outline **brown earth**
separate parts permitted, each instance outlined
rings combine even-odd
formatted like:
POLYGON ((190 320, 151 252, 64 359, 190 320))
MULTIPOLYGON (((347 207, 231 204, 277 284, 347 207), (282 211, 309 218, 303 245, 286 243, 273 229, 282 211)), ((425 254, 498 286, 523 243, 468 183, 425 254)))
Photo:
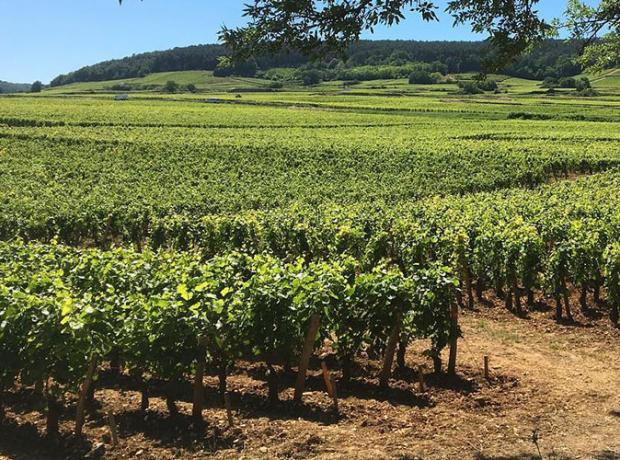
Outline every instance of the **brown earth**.
MULTIPOLYGON (((229 379, 236 427, 228 428, 225 408, 216 394, 217 380, 213 375, 206 379, 208 398, 204 415, 207 425, 199 429, 191 425, 191 403, 180 402, 181 413, 175 422, 168 417, 165 402, 154 394, 146 416, 139 412, 140 397, 125 378, 115 381, 102 377, 96 394, 97 408, 88 416, 84 439, 71 436, 75 401, 69 400, 61 426, 62 438, 49 441, 44 435, 45 419, 27 389, 10 396, 7 421, 0 426, 0 459, 63 459, 67 458, 142 459, 261 459, 274 458, 311 459, 468 459, 523 460, 540 458, 533 436, 536 431, 543 459, 620 459, 620 332, 610 326, 604 310, 594 310, 586 316, 576 312, 576 323, 558 324, 552 319, 553 311, 542 303, 526 318, 516 317, 491 300, 474 311, 464 311, 461 318, 464 337, 459 343, 458 379, 426 373, 426 392, 420 393, 414 369, 423 364, 432 367, 422 354, 425 344, 420 342, 407 351, 408 369, 396 372, 388 390, 380 390, 377 379, 356 377, 348 387, 338 387, 340 416, 335 416, 317 365, 311 372, 303 407, 292 404, 293 375, 282 376, 282 402, 276 407, 268 407, 263 365, 241 365, 229 379), (104 412, 113 409, 120 434, 120 447, 112 449, 104 412), (490 356, 491 378, 487 382, 483 375, 483 355, 490 356)), ((362 359, 359 374, 376 375, 380 363, 362 359)), ((574 297, 574 312, 579 311, 574 297)))

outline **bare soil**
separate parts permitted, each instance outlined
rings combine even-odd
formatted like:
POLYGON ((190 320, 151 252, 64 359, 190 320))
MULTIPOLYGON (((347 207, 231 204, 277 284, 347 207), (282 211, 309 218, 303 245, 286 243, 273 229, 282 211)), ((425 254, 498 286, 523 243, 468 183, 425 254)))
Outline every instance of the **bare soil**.
POLYGON ((574 323, 555 323, 552 308, 541 301, 524 319, 507 312, 490 293, 486 302, 476 304, 476 310, 462 312, 461 321, 464 337, 459 343, 458 378, 430 374, 431 364, 422 353, 427 344, 420 342, 407 349, 407 369, 395 371, 389 390, 380 390, 377 379, 364 377, 377 375, 380 363, 366 358, 358 361, 357 375, 348 386, 338 385, 340 415, 335 414, 323 381, 318 363, 314 361, 302 407, 293 403, 294 374, 281 374, 281 402, 274 407, 268 405, 264 365, 242 363, 229 378, 235 427, 228 427, 226 411, 217 393, 217 377, 206 377, 207 395, 204 427, 193 426, 191 418, 191 387, 187 386, 177 419, 172 421, 159 391, 154 391, 147 414, 139 413, 140 395, 126 376, 116 379, 103 374, 96 392, 96 405, 88 416, 83 438, 72 436, 75 399, 68 396, 59 439, 46 439, 44 411, 32 396, 32 389, 20 389, 9 395, 7 420, 0 425, 0 459, 195 459, 209 458, 220 459, 465 459, 492 460, 567 459, 620 459, 620 332, 610 325, 604 305, 582 315, 573 296, 574 323), (113 449, 104 412, 114 410, 121 444, 113 449), (425 393, 419 390, 416 369, 425 364, 425 393), (491 379, 483 378, 483 356, 490 356, 491 379))

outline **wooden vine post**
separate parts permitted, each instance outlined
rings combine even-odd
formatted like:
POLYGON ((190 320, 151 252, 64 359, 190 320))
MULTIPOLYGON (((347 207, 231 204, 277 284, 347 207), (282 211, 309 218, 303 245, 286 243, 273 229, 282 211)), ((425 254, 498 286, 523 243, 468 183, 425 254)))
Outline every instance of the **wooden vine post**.
POLYGON ((489 356, 484 356, 484 376, 486 380, 489 380, 490 376, 489 367, 489 356))
POLYGON ((472 280, 472 274, 466 262, 463 269, 465 281, 465 285, 467 293, 468 301, 468 308, 473 311, 474 307, 474 296, 472 280))
MULTIPOLYGON (((467 307, 470 309, 474 309, 474 301, 472 279, 472 275, 466 255, 466 247, 467 238, 461 235, 458 238, 459 249, 458 252, 458 262, 460 273, 460 286, 465 289, 467 296, 467 307)), ((460 289, 457 293, 457 297, 459 305, 464 307, 464 297, 462 292, 460 289)))
POLYGON ((85 420, 85 413, 88 396, 90 388, 93 383, 93 379, 97 368, 97 356, 93 355, 90 361, 85 379, 80 389, 75 422, 75 434, 79 437, 82 433, 82 431, 85 420))
POLYGON ((316 338, 320 325, 320 314, 313 314, 310 319, 307 329, 302 352, 298 368, 298 372, 295 386, 294 401, 298 403, 301 401, 305 387, 307 370, 308 368, 310 359, 313 351, 316 338))
POLYGON ((143 413, 147 411, 150 405, 149 400, 148 385, 141 371, 139 377, 140 394, 141 393, 140 411, 143 413))
POLYGON ((483 279, 483 275, 479 274, 478 274, 476 282, 476 296, 479 302, 483 300, 484 298, 484 294, 485 284, 483 279))
POLYGON ((110 432, 112 447, 115 448, 119 445, 119 441, 117 428, 115 418, 113 413, 111 409, 107 413, 107 419, 110 432))
POLYGON ((229 392, 225 392, 224 397, 225 405, 229 427, 233 427, 234 425, 234 419, 232 413, 232 407, 229 392))
POLYGON ((600 301, 601 287, 602 283, 601 274, 599 270, 597 270, 595 276, 594 284, 593 289, 593 302, 597 305, 598 305, 600 301))
POLYGON ((334 404, 334 410, 337 415, 339 412, 338 401, 336 392, 336 388, 325 361, 322 361, 321 364, 322 372, 328 393, 332 399, 334 404))
POLYGON ((514 295, 514 304, 516 311, 517 314, 522 314, 521 296, 518 284, 518 281, 516 273, 514 274, 513 275, 512 284, 512 288, 514 295))
POLYGON ((571 310, 569 291, 567 286, 566 285, 566 280, 567 279, 563 278, 562 283, 563 288, 562 290, 565 307, 568 320, 572 322, 573 318, 571 310))
POLYGON ((424 373, 424 367, 419 365, 418 370, 418 378, 419 392, 423 393, 427 390, 425 388, 424 373))
POLYGON ((193 385, 193 399, 192 416, 195 422, 203 422, 202 413, 204 406, 204 380, 206 353, 206 337, 199 337, 198 342, 199 348, 193 385))
POLYGON ((459 315, 458 306, 455 302, 451 307, 451 311, 450 340, 449 359, 448 366, 448 374, 453 376, 456 372, 457 349, 458 347, 458 325, 459 315))
POLYGON ((556 308, 556 321, 561 321, 562 319, 563 312, 562 307, 561 298, 559 293, 556 293, 554 300, 555 300, 556 308))
POLYGON ((380 386, 384 388, 388 386, 389 380, 391 376, 394 356, 399 340, 402 319, 400 314, 398 314, 394 325, 389 337, 384 357, 382 368, 380 375, 380 386))
POLYGON ((57 437, 59 434, 59 420, 63 410, 63 402, 56 397, 49 387, 46 394, 47 406, 46 431, 49 437, 57 437))

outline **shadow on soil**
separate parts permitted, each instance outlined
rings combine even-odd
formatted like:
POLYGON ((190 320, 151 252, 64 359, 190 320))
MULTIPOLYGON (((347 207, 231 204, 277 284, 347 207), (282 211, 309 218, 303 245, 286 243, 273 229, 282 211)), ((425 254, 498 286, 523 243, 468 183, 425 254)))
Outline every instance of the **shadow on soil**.
POLYGON ((135 435, 140 434, 161 446, 168 447, 185 448, 191 450, 199 450, 214 453, 222 449, 230 449, 234 447, 234 443, 237 438, 234 431, 222 429, 216 426, 212 426, 207 422, 197 425, 190 415, 180 413, 171 418, 168 414, 152 411, 143 412, 137 410, 120 413, 117 417, 118 428, 121 438, 131 437, 135 435))
POLYGON ((607 450, 605 450, 598 453, 594 456, 595 460, 620 460, 620 453, 615 451, 607 450))
MULTIPOLYGON (((64 434, 55 440, 46 437, 41 426, 34 425, 44 422, 42 416, 28 419, 28 414, 44 412, 44 405, 41 397, 34 394, 32 389, 27 388, 10 394, 7 405, 22 421, 8 421, 1 426, 0 454, 16 460, 42 458, 71 460, 81 458, 98 459, 104 457, 109 439, 94 443, 67 433, 72 429, 76 400, 66 401, 61 420, 64 434)), ((315 370, 308 376, 303 404, 294 402, 290 396, 295 379, 295 372, 282 372, 280 376, 280 389, 288 393, 278 402, 270 404, 267 394, 267 386, 261 371, 254 370, 253 376, 260 383, 256 386, 230 392, 232 407, 236 419, 266 418, 273 420, 294 420, 301 419, 325 425, 334 424, 347 417, 347 406, 341 407, 340 414, 335 413, 332 402, 325 391, 325 383, 320 371, 315 370)), ((117 412, 116 421, 121 440, 141 435, 155 445, 213 453, 223 449, 235 449, 241 433, 209 424, 208 417, 204 424, 199 424, 185 411, 171 417, 166 411, 150 410, 143 412, 136 409, 117 412)), ((345 384, 337 380, 338 396, 344 398, 350 396, 366 400, 388 401, 393 404, 419 408, 432 407, 432 393, 444 390, 467 394, 478 391, 478 384, 472 379, 442 374, 428 374, 424 376, 426 393, 418 392, 418 372, 410 367, 396 370, 388 388, 380 387, 376 378, 355 377, 345 384)), ((98 390, 105 389, 139 392, 140 382, 126 374, 114 375, 104 369, 96 385, 98 390)), ((88 428, 107 432, 107 423, 100 402, 96 399, 89 404, 88 428)), ((205 389, 205 409, 226 409, 215 385, 207 385, 205 389)), ((149 382, 149 398, 164 398, 166 391, 166 383, 152 378, 149 382)), ((182 382, 177 389, 177 402, 192 403, 192 389, 190 382, 182 382)))
POLYGON ((15 460, 46 459, 54 460, 59 459, 77 460, 82 459, 92 452, 91 459, 100 459, 106 451, 93 452, 91 443, 85 439, 72 436, 63 436, 56 438, 49 438, 39 432, 36 426, 30 423, 18 424, 12 421, 8 421, 0 424, 0 458, 10 458, 15 460))
POLYGON ((542 457, 536 453, 537 454, 527 453, 520 453, 522 454, 509 455, 489 456, 482 454, 477 455, 474 460, 541 460, 541 458, 552 460, 572 460, 572 457, 567 457, 569 456, 550 454, 552 455, 545 455, 542 457))

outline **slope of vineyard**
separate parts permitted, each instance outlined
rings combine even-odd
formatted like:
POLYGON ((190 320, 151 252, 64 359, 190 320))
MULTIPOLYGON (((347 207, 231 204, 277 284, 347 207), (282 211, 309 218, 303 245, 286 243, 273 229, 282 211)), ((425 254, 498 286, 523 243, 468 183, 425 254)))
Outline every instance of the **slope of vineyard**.
MULTIPOLYGON (((461 333, 484 336, 485 314, 471 310, 491 303, 515 320, 571 328, 591 320, 593 331, 580 331, 579 341, 598 340, 613 356, 620 308, 620 100, 615 93, 593 98, 523 94, 465 95, 420 93, 403 96, 357 89, 343 94, 328 85, 321 91, 209 95, 141 95, 119 102, 104 94, 71 97, 41 96, 0 98, 0 412, 16 416, 15 400, 44 405, 47 434, 83 429, 84 408, 117 396, 114 387, 138 394, 140 427, 161 403, 179 426, 196 429, 213 408, 204 406, 205 382, 213 395, 217 384, 222 399, 230 388, 247 419, 268 402, 294 420, 292 370, 320 351, 344 392, 345 425, 373 415, 373 404, 412 406, 418 421, 455 406, 454 397, 476 407, 462 417, 474 425, 488 396, 516 410, 521 399, 532 398, 532 405, 549 403, 532 389, 541 381, 527 377, 521 390, 516 368, 485 380, 468 360, 482 358, 459 348, 461 333), (405 367, 414 362, 432 389, 429 397, 413 386, 419 374, 405 367), (247 381, 256 373, 264 382, 257 393, 247 381), (66 398, 77 424, 67 429, 66 398), (205 365, 218 381, 205 379, 205 365), (92 379, 101 392, 92 394, 92 379), (393 360, 402 373, 392 373, 393 360)), ((234 433, 215 429, 209 452, 236 459, 242 450, 235 439, 258 437, 270 446, 252 445, 257 459, 278 446, 267 430, 243 424, 234 433)), ((342 426, 325 401, 313 395, 319 383, 309 380, 310 395, 296 388, 309 413, 304 416, 335 447, 339 443, 318 424, 342 426)), ((432 458, 455 458, 452 444, 436 455, 421 438, 415 451, 432 458)), ((496 445, 515 455, 503 429, 492 428, 496 445)), ((441 414, 429 422, 428 442, 447 421, 441 414)), ((579 455, 588 457, 596 446, 571 440, 579 455)), ((405 430, 407 413, 397 413, 395 427, 405 430)), ((133 440, 140 436, 124 425, 122 437, 133 440)), ((616 448, 608 431, 600 430, 604 442, 616 448)), ((389 445, 387 458, 406 458, 389 445)), ((278 452, 278 457, 312 456, 304 453, 278 452)), ((157 449, 147 444, 149 459, 158 457, 157 449)), ((71 445, 77 459, 85 453, 81 446, 71 445)), ((559 420, 546 418, 547 427, 559 420)))
POLYGON ((212 71, 196 71, 161 72, 150 74, 144 77, 118 80, 85 82, 68 84, 47 89, 44 94, 51 95, 103 92, 117 92, 125 90, 150 91, 161 91, 168 81, 175 81, 183 90, 189 85, 194 85, 197 91, 228 91, 238 89, 252 89, 268 87, 270 82, 256 78, 232 77, 214 77, 212 71))

